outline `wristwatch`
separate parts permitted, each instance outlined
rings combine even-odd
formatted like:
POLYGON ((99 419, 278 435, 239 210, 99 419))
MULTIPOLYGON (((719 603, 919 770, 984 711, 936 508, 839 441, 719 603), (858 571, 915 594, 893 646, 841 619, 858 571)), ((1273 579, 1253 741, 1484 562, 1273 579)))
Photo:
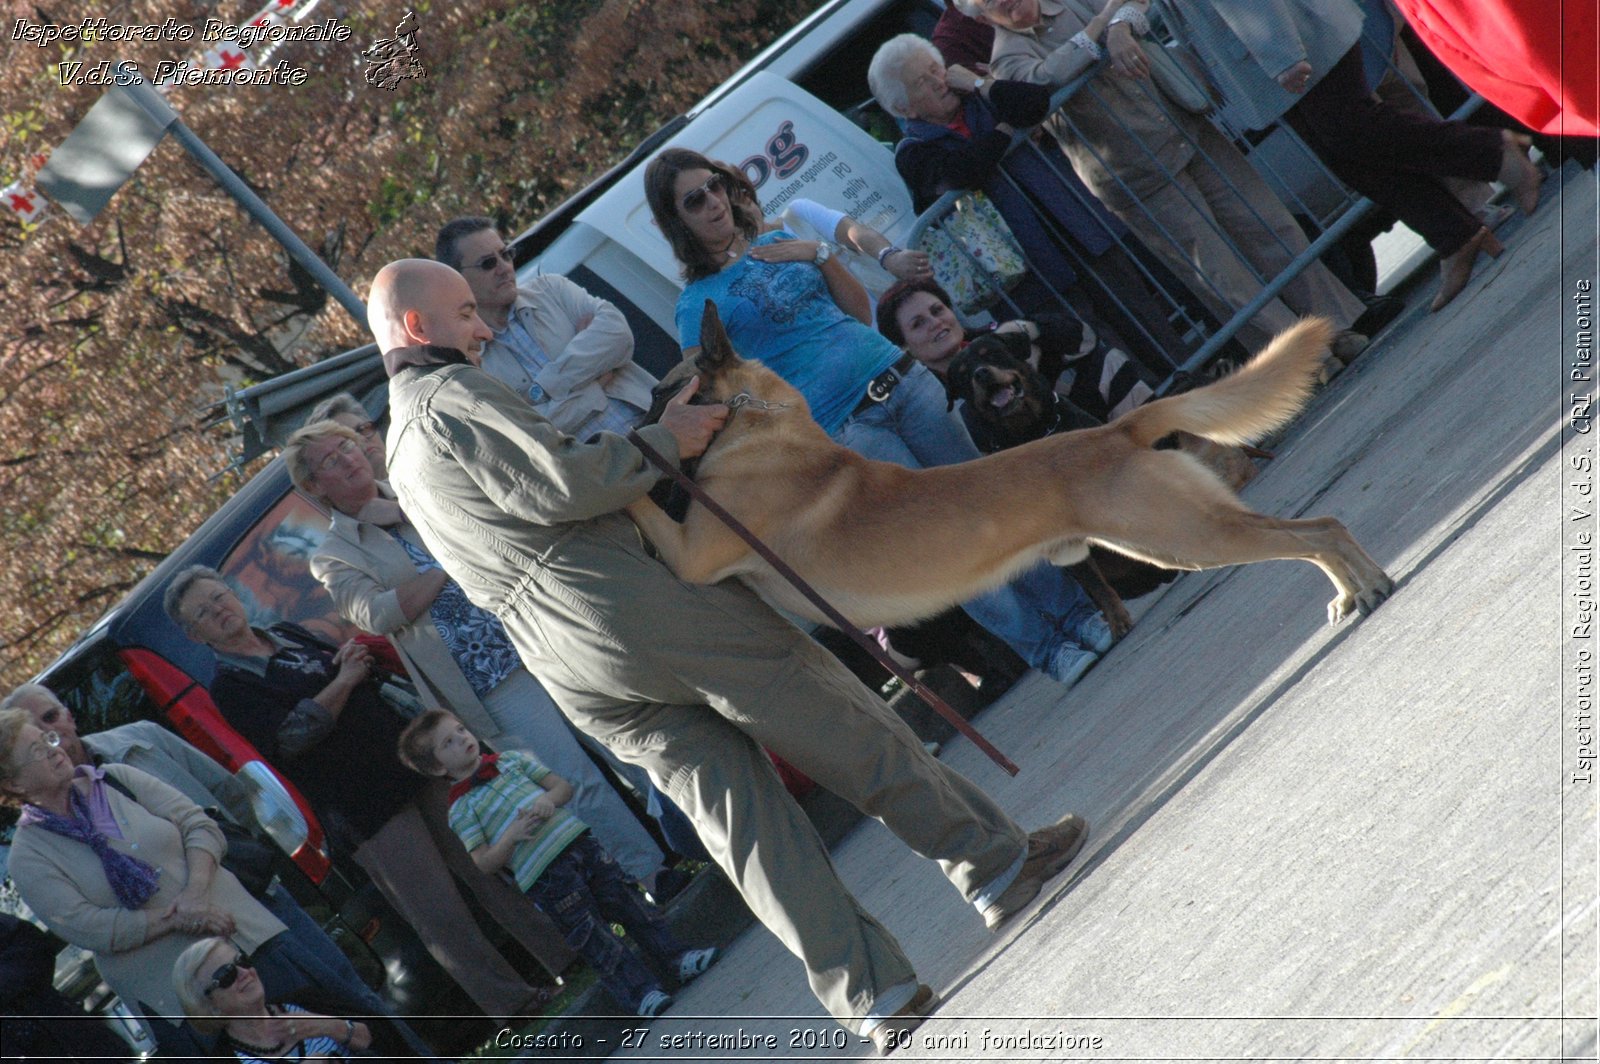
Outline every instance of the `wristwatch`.
POLYGON ((827 242, 819 242, 818 247, 813 262, 819 267, 825 264, 832 256, 834 250, 833 245, 827 242))
POLYGON ((974 79, 972 90, 973 93, 979 93, 985 83, 985 78, 979 77, 974 79))

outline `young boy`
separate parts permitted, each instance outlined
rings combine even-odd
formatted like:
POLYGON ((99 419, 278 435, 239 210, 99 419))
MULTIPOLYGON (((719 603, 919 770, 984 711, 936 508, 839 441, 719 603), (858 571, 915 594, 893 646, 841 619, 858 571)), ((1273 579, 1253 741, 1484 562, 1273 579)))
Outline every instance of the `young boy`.
POLYGON ((642 1018, 656 1018, 672 1001, 651 971, 608 927, 611 920, 620 924, 648 956, 686 982, 705 972, 718 957, 718 949, 686 950, 668 930, 658 910, 641 897, 612 858, 592 837, 586 824, 561 808, 574 794, 571 785, 530 756, 516 751, 482 756, 476 739, 455 716, 442 710, 428 710, 413 720, 399 737, 399 757, 416 772, 451 778, 449 822, 478 867, 491 874, 505 868, 523 891, 560 927, 568 942, 595 970, 610 996, 642 1018))

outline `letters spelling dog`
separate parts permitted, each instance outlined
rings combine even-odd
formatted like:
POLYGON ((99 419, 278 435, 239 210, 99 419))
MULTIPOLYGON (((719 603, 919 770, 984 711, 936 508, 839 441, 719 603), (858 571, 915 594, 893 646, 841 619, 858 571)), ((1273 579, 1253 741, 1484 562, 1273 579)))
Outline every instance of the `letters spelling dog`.
MULTIPOLYGON (((854 623, 863 627, 909 623, 1001 585, 1042 558, 1062 566, 1080 561, 1091 542, 1157 565, 1194 570, 1276 559, 1301 559, 1321 567, 1338 592, 1327 608, 1330 623, 1377 608, 1394 584, 1335 518, 1281 519, 1253 512, 1212 472, 1182 451, 1153 449, 1152 444, 1178 429, 1224 443, 1249 443, 1288 422, 1308 399, 1333 331, 1324 319, 1308 319, 1285 331, 1239 371, 1203 388, 1150 402, 1104 426, 1060 434, 964 463, 918 470, 866 459, 833 442, 811 418, 802 395, 765 367, 735 354, 712 302, 706 301, 701 353, 679 370, 702 376, 699 398, 724 403, 743 393, 760 401, 739 406, 698 463, 697 482, 854 623)), ((692 503, 680 525, 647 496, 628 506, 629 514, 676 574, 689 582, 711 583, 736 575, 782 609, 822 622, 814 608, 711 513, 692 503)))

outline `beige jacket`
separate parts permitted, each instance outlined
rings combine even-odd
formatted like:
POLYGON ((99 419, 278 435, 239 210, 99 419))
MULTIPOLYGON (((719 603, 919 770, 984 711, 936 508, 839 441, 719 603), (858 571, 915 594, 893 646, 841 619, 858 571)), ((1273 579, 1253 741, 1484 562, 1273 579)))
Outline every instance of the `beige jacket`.
MULTIPOLYGON (((18 827, 9 860, 9 873, 23 899, 49 929, 67 941, 93 952, 102 977, 125 1002, 141 1003, 157 1015, 183 1017, 171 975, 178 955, 201 936, 174 932, 150 939, 150 923, 170 906, 187 882, 186 849, 200 849, 219 859, 227 848, 218 826, 192 801, 160 780, 128 765, 107 765, 106 773, 117 778, 139 799, 136 803, 108 785, 108 804, 125 838, 110 845, 160 868, 159 888, 140 910, 127 910, 119 904, 98 858, 87 844, 67 839, 35 824, 18 827)), ((233 915, 237 925, 232 941, 250 952, 287 928, 244 890, 232 874, 218 867, 206 900, 233 915)), ((87 793, 87 780, 73 782, 87 793)))
MULTIPOLYGON (((564 432, 575 433, 591 417, 606 408, 608 398, 622 399, 643 411, 649 410, 655 377, 631 360, 634 344, 632 333, 622 312, 610 302, 592 295, 561 275, 547 274, 533 277, 520 286, 512 311, 551 359, 536 379, 546 396, 535 408, 564 432), (603 389, 597 379, 608 371, 615 375, 603 389)), ((526 398, 535 380, 505 342, 497 338, 484 345, 482 368, 526 398)))
MULTIPOLYGON (((480 740, 496 746, 501 731, 461 671, 426 610, 414 621, 408 621, 399 605, 397 587, 418 573, 407 551, 383 528, 334 510, 329 534, 310 563, 311 571, 328 590, 342 616, 365 631, 390 638, 426 707, 451 710, 480 740)), ((378 489, 386 498, 395 496, 389 484, 379 481, 378 489)))
MULTIPOLYGON (((1169 182, 1162 169, 1177 172, 1193 158, 1192 138, 1205 120, 1177 110, 1171 121, 1147 93, 1154 88, 1147 80, 1133 80, 1102 70, 1047 122, 1079 176, 1106 205, 1118 211, 1132 207, 1136 200, 1159 190, 1169 182), (1116 177, 1127 183, 1127 190, 1117 184, 1116 177)), ((997 28, 990 70, 996 78, 1026 81, 1060 88, 1088 70, 1096 60, 1091 52, 1071 42, 1096 14, 1100 5, 1078 0, 1039 0, 1041 21, 1026 33, 997 28)), ((1142 10, 1149 6, 1144 0, 1134 0, 1125 7, 1142 10)))

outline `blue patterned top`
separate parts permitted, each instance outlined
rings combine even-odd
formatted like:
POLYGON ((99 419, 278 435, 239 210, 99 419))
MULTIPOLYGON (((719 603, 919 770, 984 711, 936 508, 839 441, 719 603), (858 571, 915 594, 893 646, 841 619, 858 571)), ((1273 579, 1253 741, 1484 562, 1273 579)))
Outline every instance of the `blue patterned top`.
MULTIPOLYGON (((903 352, 875 330, 843 312, 834 301, 819 267, 809 262, 763 263, 747 254, 715 274, 689 283, 677 301, 676 322, 681 344, 686 349, 700 345, 700 324, 706 298, 713 300, 735 350, 742 358, 759 360, 803 394, 817 423, 831 434, 842 426, 863 398, 868 382, 901 359, 903 352)), ((755 246, 796 238, 784 229, 757 236, 755 246)))
MULTIPOLYGON (((496 687, 514 670, 521 667, 521 661, 502 624, 496 616, 472 603, 453 578, 445 584, 430 606, 430 615, 446 647, 477 695, 481 698, 496 687)), ((406 551, 420 573, 442 568, 424 549, 412 543, 391 527, 389 532, 406 551)))

